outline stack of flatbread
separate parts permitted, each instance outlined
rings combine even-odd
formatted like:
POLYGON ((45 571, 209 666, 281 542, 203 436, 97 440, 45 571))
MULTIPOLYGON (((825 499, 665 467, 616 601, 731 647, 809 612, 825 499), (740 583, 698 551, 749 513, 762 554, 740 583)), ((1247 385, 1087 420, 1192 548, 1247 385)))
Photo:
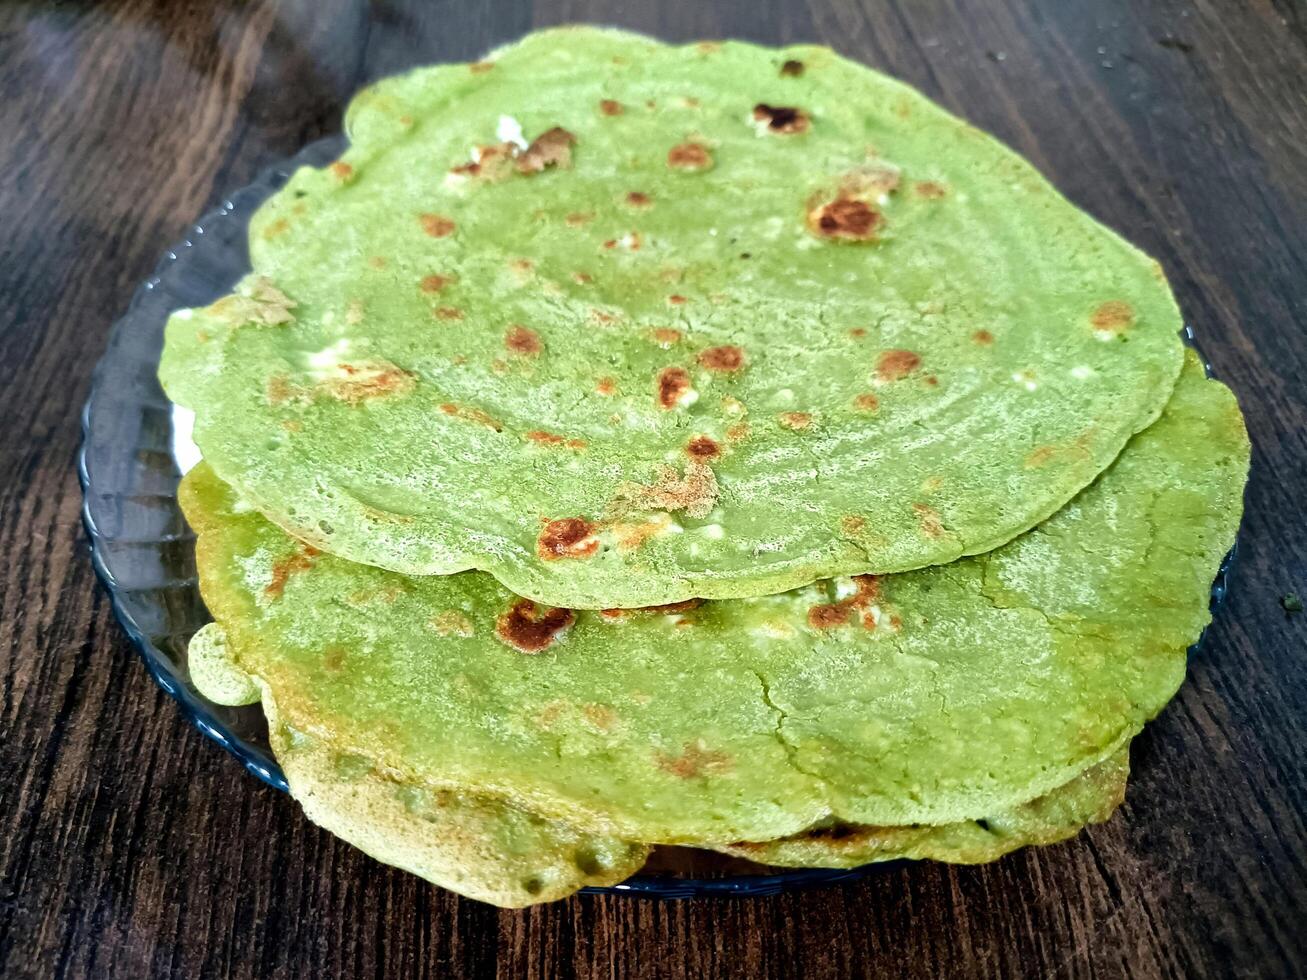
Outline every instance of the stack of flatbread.
POLYGON ((1180 343, 1181 318, 1159 266, 1067 202, 1021 158, 902 85, 816 46, 773 50, 734 42, 673 47, 617 31, 576 28, 535 33, 479 62, 422 68, 364 90, 345 117, 350 149, 328 168, 299 170, 251 221, 251 274, 218 303, 171 316, 160 374, 170 398, 193 412, 202 460, 179 493, 195 531, 202 594, 215 620, 191 641, 194 683, 223 704, 261 702, 292 792, 310 818, 373 855, 469 896, 511 907, 545 901, 632 875, 655 845, 681 845, 782 866, 848 867, 897 857, 982 862, 1027 844, 1055 842, 1108 817, 1124 796, 1130 742, 1181 685, 1188 647, 1207 624, 1210 584, 1238 526, 1249 448, 1235 399, 1180 343))

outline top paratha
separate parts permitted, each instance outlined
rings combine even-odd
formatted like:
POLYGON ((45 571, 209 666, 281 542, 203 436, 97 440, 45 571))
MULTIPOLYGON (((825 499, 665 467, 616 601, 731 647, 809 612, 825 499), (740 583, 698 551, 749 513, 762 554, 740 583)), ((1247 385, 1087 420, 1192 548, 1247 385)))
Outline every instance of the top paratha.
POLYGON ((516 592, 555 605, 594 608, 773 593, 829 575, 906 570, 992 549, 1039 522, 1089 483, 1164 406, 1180 366, 1179 315, 1158 266, 1065 201, 1024 160, 902 85, 816 46, 773 50, 735 43, 672 47, 614 31, 572 29, 534 34, 483 63, 427 68, 381 82, 355 99, 346 118, 352 148, 330 168, 301 170, 258 213, 250 231, 254 274, 232 297, 171 319, 161 374, 170 397, 197 412, 195 438, 214 471, 275 522, 330 553, 411 574, 486 569, 516 592))

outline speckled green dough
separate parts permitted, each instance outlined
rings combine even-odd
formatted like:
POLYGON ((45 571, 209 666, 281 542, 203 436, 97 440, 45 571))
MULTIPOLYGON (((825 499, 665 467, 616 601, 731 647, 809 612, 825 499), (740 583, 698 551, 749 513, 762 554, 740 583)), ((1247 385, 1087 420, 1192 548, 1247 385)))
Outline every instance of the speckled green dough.
MULTIPOLYGON (((459 788, 435 788, 403 781, 364 756, 335 750, 331 742, 284 725, 271 690, 262 691, 272 747, 295 797, 311 820, 375 857, 464 895, 503 906, 516 907, 558 899, 586 885, 616 883, 641 867, 650 848, 585 830, 565 821, 543 818, 506 799, 459 788)), ((1122 747, 1104 761, 1037 799, 990 813, 986 818, 932 826, 872 827, 825 825, 772 841, 716 845, 716 850, 766 864, 815 867, 853 867, 870 862, 906 858, 980 864, 1030 844, 1049 844, 1072 836, 1087 824, 1106 820, 1123 799, 1128 771, 1128 747, 1122 747)), ((221 703, 234 692, 231 685, 213 678, 236 672, 257 687, 232 661, 220 627, 211 623, 189 649, 192 668, 198 655, 218 669, 192 672, 203 694, 221 703)))
POLYGON ((883 579, 843 626, 813 627, 813 608, 852 600, 852 582, 836 580, 758 599, 706 602, 691 610, 576 614, 574 624, 534 656, 501 642, 495 625, 517 599, 487 574, 409 577, 314 554, 254 513, 234 513, 232 492, 201 465, 183 483, 182 503, 199 536, 196 553, 203 594, 241 666, 273 691, 284 722, 369 758, 404 778, 504 795, 533 810, 631 840, 696 844, 775 839, 828 820, 867 825, 936 824, 975 819, 1045 794, 1108 757, 1166 703, 1183 679, 1186 647, 1206 624, 1209 583, 1237 528, 1249 448, 1235 400, 1191 358, 1164 416, 1132 442, 1102 477, 1040 527, 992 553, 883 579))
POLYGON ((1128 745, 1070 781, 1032 801, 994 811, 983 818, 934 826, 917 825, 905 826, 851 827, 840 824, 772 841, 718 846, 719 851, 762 863, 782 866, 854 868, 869 863, 899 859, 934 860, 965 864, 986 863, 1025 846, 1056 843, 1078 834, 1086 825, 1106 821, 1123 800, 1129 771, 1128 745))
POLYGON ((558 606, 599 608, 769 594, 832 575, 905 570, 990 550, 1036 524, 1088 484, 1164 406, 1180 366, 1179 315, 1158 266, 1060 197, 1024 160, 902 85, 816 46, 772 50, 739 43, 674 48, 620 32, 574 29, 533 34, 482 64, 432 67, 380 82, 352 102, 345 124, 353 145, 334 168, 300 171, 258 213, 251 227, 253 277, 234 298, 171 318, 160 375, 171 398, 197 412, 195 439, 215 472, 276 523, 335 555, 416 575, 485 569, 515 592, 558 606), (558 126, 575 137, 568 162, 521 174, 511 159, 499 180, 450 172, 518 126, 530 141, 558 126), (880 221, 871 241, 833 240, 819 219, 840 184, 880 221), (577 557, 540 557, 547 522, 577 518, 577 557), (802 110, 806 131, 776 132, 751 117, 756 104, 802 110), (709 170, 670 166, 669 151, 690 141, 707 150, 709 170), (702 436, 712 447, 694 463, 686 447, 702 436))
POLYGON ((642 866, 650 848, 598 834, 588 834, 563 821, 547 819, 505 801, 468 791, 435 789, 398 780, 362 756, 336 751, 331 744, 281 723, 272 695, 264 694, 271 743, 294 795, 310 819, 385 863, 396 865, 443 887, 499 906, 518 907, 561 898, 587 885, 605 885, 620 882, 642 866))

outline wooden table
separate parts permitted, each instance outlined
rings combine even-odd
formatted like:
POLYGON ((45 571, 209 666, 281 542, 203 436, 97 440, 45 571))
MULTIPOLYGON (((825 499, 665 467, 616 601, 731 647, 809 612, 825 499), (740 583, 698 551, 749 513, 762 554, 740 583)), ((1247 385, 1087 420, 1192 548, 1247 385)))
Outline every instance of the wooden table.
POLYGON ((0 8, 0 551, 0 966, 3 976, 240 977, 646 976, 1303 976, 1307 903, 1307 614, 1287 615, 1279 598, 1307 586, 1307 9, 1291 0, 1048 0, 1042 3, 990 0, 749 0, 624 3, 619 0, 197 2, 9 3, 0 8), (1068 844, 1019 854, 983 868, 889 865, 859 884, 759 900, 661 903, 604 896, 513 913, 462 900, 376 863, 307 824, 292 801, 257 782, 188 725, 147 675, 113 619, 88 563, 74 469, 79 409, 108 328, 162 251, 201 212, 266 164, 339 127, 341 106, 362 83, 420 62, 468 59, 533 27, 572 19, 619 23, 670 39, 737 36, 769 42, 819 40, 907 80, 1030 156, 1071 198, 1161 259, 1217 371, 1241 396, 1255 451, 1233 591, 1178 698, 1136 744, 1129 801, 1117 817, 1068 844))

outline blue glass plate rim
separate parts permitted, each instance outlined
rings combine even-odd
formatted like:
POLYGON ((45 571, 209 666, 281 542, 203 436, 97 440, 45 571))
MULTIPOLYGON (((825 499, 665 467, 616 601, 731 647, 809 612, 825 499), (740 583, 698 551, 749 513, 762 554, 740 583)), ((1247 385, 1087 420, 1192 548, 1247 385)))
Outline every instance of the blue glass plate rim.
MULTIPOLYGON (((151 276, 137 288, 123 316, 111 328, 105 351, 92 376, 91 390, 81 412, 82 441, 76 463, 83 496, 82 519, 90 544, 91 559, 97 577, 109 595, 112 611, 158 685, 178 703, 181 712, 198 730, 232 754, 251 773, 277 790, 289 791, 284 775, 269 751, 240 735, 215 715, 215 706, 192 689, 138 619, 128 601, 130 591, 121 586, 109 564, 108 549, 115 539, 101 528, 93 502, 98 491, 95 469, 89 458, 95 448, 97 410, 106 396, 105 382, 115 369, 122 368, 124 339, 150 325, 160 332, 167 308, 152 312, 144 310, 171 272, 191 258, 212 227, 233 222, 242 229, 251 212, 301 165, 321 166, 338 156, 346 143, 339 133, 310 144, 292 157, 263 169, 252 183, 223 199, 221 204, 194 223, 187 237, 164 253, 151 276)), ((744 874, 720 878, 688 878, 640 872, 616 886, 583 888, 583 893, 628 895, 672 899, 706 896, 765 896, 788 890, 854 880, 866 874, 875 864, 852 869, 797 869, 771 874, 744 874)), ((1228 591, 1229 575, 1238 545, 1224 557, 1212 586, 1211 609, 1214 614, 1228 591)), ((1199 349, 1191 326, 1182 333, 1186 345, 1199 349)), ((1197 652, 1206 637, 1206 630, 1190 648, 1191 655, 1197 652)), ((191 581, 190 587, 198 600, 198 587, 191 581)), ((1212 367, 1203 359, 1209 378, 1212 367)))

